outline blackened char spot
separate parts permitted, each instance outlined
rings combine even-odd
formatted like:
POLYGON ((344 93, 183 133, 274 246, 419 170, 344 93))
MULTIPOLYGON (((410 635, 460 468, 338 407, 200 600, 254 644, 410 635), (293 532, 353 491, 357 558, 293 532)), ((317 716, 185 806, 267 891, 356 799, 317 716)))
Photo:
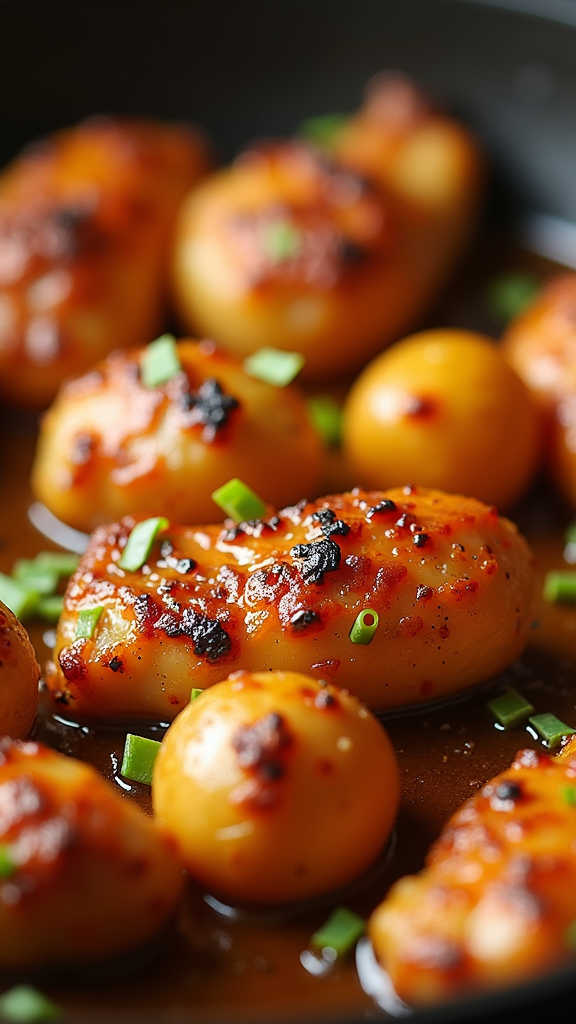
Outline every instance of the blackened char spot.
POLYGON ((232 410, 239 406, 238 400, 232 396, 225 393, 216 378, 207 378, 201 385, 197 392, 187 391, 182 395, 181 401, 185 411, 190 414, 188 418, 190 425, 203 425, 202 437, 206 441, 212 441, 218 432, 226 423, 232 410))
POLYGON ((522 790, 520 785, 516 782, 509 780, 503 780, 497 787, 495 791, 495 796, 500 800, 506 800, 517 801, 522 795, 522 790))
POLYGON ((366 517, 369 521, 371 519, 376 515, 382 514, 385 515, 393 513, 397 511, 397 506, 395 502, 390 499, 385 499, 376 505, 369 508, 366 513, 366 517))
POLYGON ((350 527, 342 520, 338 519, 334 511, 330 509, 322 509, 312 514, 312 519, 320 524, 323 534, 327 539, 334 535, 339 535, 346 536, 350 531, 350 527))
POLYGON ((301 571, 305 583, 322 583, 326 572, 338 569, 341 558, 341 551, 339 546, 336 542, 329 539, 324 539, 313 543, 296 545, 290 550, 290 554, 297 559, 302 559, 301 571))
POLYGON ((320 617, 318 613, 311 609, 301 609, 293 614, 290 620, 290 625, 294 632, 302 632, 309 626, 320 621, 320 617))
POLYGON ((219 621, 197 612, 190 608, 185 608, 182 615, 182 629, 185 634, 191 637, 194 642, 194 653, 200 657, 205 655, 212 661, 217 660, 230 652, 232 645, 231 638, 219 621))
POLYGON ((232 744, 238 756, 241 768, 253 770, 265 782, 280 780, 284 773, 284 766, 281 759, 281 751, 291 745, 291 738, 282 716, 275 712, 270 712, 252 724, 241 726, 232 738, 232 744))

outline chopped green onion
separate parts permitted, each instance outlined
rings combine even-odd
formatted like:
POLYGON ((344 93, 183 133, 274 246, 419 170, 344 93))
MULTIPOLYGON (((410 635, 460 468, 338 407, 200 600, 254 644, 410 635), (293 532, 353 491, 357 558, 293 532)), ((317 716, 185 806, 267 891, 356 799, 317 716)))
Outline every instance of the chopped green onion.
POLYGON ((34 561, 40 567, 53 570, 59 577, 72 575, 78 566, 79 556, 70 552, 43 551, 38 553, 34 561))
POLYGON ((546 744, 549 747, 553 749, 559 745, 563 737, 569 735, 574 734, 576 730, 564 723, 551 713, 543 713, 529 717, 530 723, 546 744))
POLYGON ((244 361, 244 370, 251 376, 279 387, 285 387, 295 378, 305 363, 305 358, 301 353, 293 351, 286 351, 270 347, 263 347, 257 350, 244 361))
POLYGON ((119 567, 128 571, 138 571, 146 561, 158 532, 168 526, 168 520, 163 517, 153 517, 137 523, 131 531, 118 563, 119 567))
POLYGON ((143 353, 140 365, 141 378, 145 387, 152 389, 164 383, 179 373, 182 369, 174 336, 165 334, 148 344, 143 353))
POLYGON ((359 613, 350 631, 349 637, 352 642, 356 644, 367 645, 371 643, 378 626, 379 618, 378 614, 375 610, 368 608, 359 613))
POLYGON ((17 866, 10 853, 8 845, 4 843, 0 843, 0 879, 6 879, 12 877, 16 871, 17 866))
POLYGON ((562 791, 563 800, 568 806, 572 806, 576 807, 576 785, 566 785, 562 791))
POLYGON ((302 138, 322 148, 329 148, 334 141, 336 137, 349 119, 349 116, 341 113, 333 113, 329 114, 317 116, 306 119, 299 126, 296 133, 302 138))
POLYGON ((94 632, 96 626, 104 609, 102 605, 90 608, 84 608, 80 609, 76 625, 75 638, 91 638, 94 632))
POLYGON ((266 504, 245 484, 239 478, 233 478, 213 492, 211 496, 215 503, 231 518, 237 523, 250 520, 262 518, 266 510, 266 504))
POLYGON ((570 571, 555 570, 547 573, 544 582, 543 596, 546 601, 552 603, 576 603, 576 572, 570 571))
POLYGON ((203 689, 197 688, 193 688, 191 692, 190 701, 192 702, 196 700, 204 691, 203 689))
POLYGON ((33 613, 37 606, 40 595, 37 591, 29 587, 22 581, 16 580, 0 572, 0 600, 21 620, 33 613))
POLYGON ((43 595, 53 594, 58 584, 59 574, 49 567, 42 567, 36 560, 26 559, 19 559, 14 563, 11 574, 13 578, 23 583, 30 589, 34 590, 43 595))
POLYGON ((302 233, 286 220, 276 220, 265 224, 263 227, 262 242, 265 253, 273 262, 278 263, 290 260, 297 256, 302 246, 302 233))
POLYGON ((21 1024, 33 1024, 40 1021, 52 1020, 61 1015, 61 1011, 59 1007, 34 988, 27 985, 18 985, 5 992, 0 998, 0 1019, 21 1024))
POLYGON ((320 950, 333 949, 338 956, 343 956, 351 949, 365 932, 366 924, 365 920, 344 906, 335 909, 322 927, 314 933, 311 939, 311 944, 320 950))
POLYGON ((342 409, 338 402, 329 395, 317 395, 309 398, 307 404, 310 417, 317 431, 329 447, 336 447, 340 444, 343 418, 342 409))
POLYGON ((566 945, 573 949, 576 949, 576 920, 568 925, 564 933, 564 938, 566 945))
POLYGON ((540 287, 540 283, 536 277, 530 273, 519 271, 513 271, 501 275, 489 285, 486 297, 491 310, 501 319, 508 321, 521 313, 536 296, 540 287))
POLYGON ((121 774, 128 779, 151 786, 154 763, 161 745, 159 741, 128 733, 126 739, 121 770, 121 774))
POLYGON ((40 597, 35 609, 35 614, 49 623, 56 623, 63 612, 64 600, 63 596, 56 594, 51 594, 40 597))
POLYGON ((499 724, 504 730, 511 729, 525 720, 535 711, 533 705, 528 701, 513 687, 508 687, 504 693, 488 702, 487 706, 499 724))

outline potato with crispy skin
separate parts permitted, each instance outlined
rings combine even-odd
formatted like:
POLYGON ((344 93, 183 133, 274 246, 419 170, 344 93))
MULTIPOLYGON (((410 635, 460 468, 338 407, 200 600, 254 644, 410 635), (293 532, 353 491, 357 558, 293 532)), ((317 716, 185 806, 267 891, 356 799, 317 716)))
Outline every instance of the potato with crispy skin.
POLYGON ((172 838, 88 766, 36 743, 0 740, 0 845, 3 853, 0 892, 0 968, 4 971, 58 966, 69 970, 73 964, 89 964, 96 969, 103 961, 143 948, 167 926, 175 911, 183 890, 182 867, 172 838))
POLYGON ((428 855, 426 868, 418 875, 399 880, 370 919, 369 932, 377 958, 389 976, 400 998, 415 1006, 439 1002, 475 991, 519 984, 576 962, 574 931, 576 909, 576 738, 571 738, 557 756, 529 749, 520 751, 510 768, 490 781, 455 813, 428 855))
POLYGON ((353 881, 372 865, 385 846, 395 818, 399 797, 398 769, 390 740, 377 719, 351 694, 298 672, 237 672, 196 698, 176 719, 167 732, 155 762, 152 789, 154 811, 178 840, 187 869, 206 889, 233 903, 284 904, 327 893, 353 881))
POLYGON ((166 260, 175 213, 182 199, 206 171, 211 161, 204 137, 194 128, 152 122, 99 117, 60 132, 27 149, 0 176, 0 397, 8 402, 36 407, 47 406, 64 379, 83 372, 113 349, 143 344, 160 330, 167 308, 166 260))
POLYGON ((32 726, 36 715, 38 703, 38 685, 40 677, 40 669, 33 646, 25 628, 9 608, 0 600, 0 736, 8 736, 23 740, 28 734, 32 726))
POLYGON ((239 477, 265 500, 280 506, 304 494, 315 495, 319 490, 323 445, 309 418, 304 398, 295 387, 276 387, 245 373, 241 363, 210 342, 181 341, 174 349, 179 359, 173 377, 149 387, 141 371, 151 348, 114 353, 86 375, 64 385, 42 422, 32 476, 32 489, 54 515, 84 532, 129 513, 156 512, 185 523, 205 522, 218 514, 211 493, 232 477, 239 477))
POLYGON ((386 709, 444 697, 490 677, 518 657, 526 644, 532 615, 533 557, 516 526, 477 500, 409 486, 384 492, 354 491, 287 508, 256 521, 190 528, 162 521, 137 528, 135 516, 97 530, 69 583, 47 679, 55 704, 73 717, 171 719, 188 702, 191 687, 205 689, 231 670, 293 670, 328 679, 348 689, 373 709, 386 709), (352 642, 349 634, 359 614, 371 608, 380 618, 370 644, 352 642), (151 526, 159 528, 152 544, 133 561, 127 542, 151 526), (95 626, 86 632, 83 621, 94 608, 95 626))

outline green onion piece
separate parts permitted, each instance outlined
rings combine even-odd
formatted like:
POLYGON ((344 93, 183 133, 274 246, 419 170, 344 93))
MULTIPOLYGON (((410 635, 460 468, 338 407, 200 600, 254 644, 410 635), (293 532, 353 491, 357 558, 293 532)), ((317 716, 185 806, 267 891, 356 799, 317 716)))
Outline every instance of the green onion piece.
POLYGON ((29 587, 22 581, 16 580, 0 572, 0 600, 21 620, 33 614, 36 609, 40 595, 37 591, 29 587))
POLYGON ((35 614, 42 619, 50 623, 56 623, 59 619, 63 611, 64 599, 62 595, 56 594, 49 594, 39 598, 37 605, 35 609, 35 614))
POLYGON ((576 786, 572 785, 566 785, 562 791, 563 800, 568 806, 572 806, 576 807, 576 786))
POLYGON ((564 723, 551 713, 543 713, 529 717, 530 723, 541 737, 548 747, 553 749, 559 745, 563 737, 569 735, 574 734, 576 730, 564 723))
POLYGON ((305 358, 301 353, 293 351, 286 351, 270 347, 262 347, 256 351, 245 360, 243 365, 245 372, 251 376, 279 387, 284 387, 291 383, 305 364, 305 358))
POLYGON ((360 937, 364 934, 366 926, 365 920, 344 906, 335 909, 322 927, 311 936, 311 944, 322 951, 329 948, 334 950, 338 956, 342 956, 352 949, 360 937))
POLYGON ((264 225, 262 231, 262 242, 265 254, 275 263, 285 262, 297 256, 302 246, 302 236, 300 231, 287 221, 283 220, 275 220, 264 225))
POLYGON ((79 556, 70 552, 63 552, 43 551, 38 554, 34 560, 38 567, 54 571, 59 577, 72 575, 78 566, 79 556))
POLYGON ((237 523, 249 520, 262 518, 266 510, 266 504, 245 484, 239 478, 233 478, 213 492, 211 496, 215 503, 231 518, 237 523))
POLYGON ((341 441, 343 415, 342 408, 338 402, 329 395, 317 395, 309 398, 307 404, 310 417, 317 431, 329 447, 337 447, 341 441))
POLYGON ((190 701, 192 702, 196 700, 204 691, 203 689, 197 688, 193 688, 191 692, 190 701))
POLYGON ((96 607, 80 609, 76 625, 75 638, 91 638, 98 622, 103 611, 103 606, 96 606, 96 607))
POLYGON ((489 285, 486 296, 487 302, 493 313, 503 320, 508 321, 521 313, 536 296, 540 288, 540 283, 536 277, 530 273, 518 271, 502 274, 489 285))
POLYGON ((367 645, 371 643, 378 626, 379 618, 378 614, 375 610, 368 608, 359 613, 350 631, 349 637, 352 642, 356 644, 367 645))
POLYGON ((164 383, 179 373, 182 369, 174 336, 165 334, 148 344, 143 353, 140 365, 140 372, 142 381, 145 387, 152 389, 164 383))
POLYGON ((6 879, 11 877, 15 874, 17 866, 10 853, 8 845, 4 843, 0 843, 0 879, 6 879))
POLYGON ((348 115, 341 113, 331 113, 331 114, 316 116, 305 120, 298 126, 297 133, 300 137, 322 148, 329 148, 335 140, 336 137, 349 119, 348 115))
POLYGON ((572 571, 553 570, 546 574, 544 582, 543 596, 546 601, 552 603, 576 603, 576 572, 572 571))
POLYGON ((59 1007, 34 988, 27 985, 18 985, 5 992, 0 998, 0 1019, 21 1024, 33 1024, 40 1021, 52 1020, 62 1015, 59 1007))
POLYGON ((151 785, 154 764, 161 744, 159 741, 128 733, 126 738, 121 769, 121 774, 130 780, 142 783, 147 785, 151 785))
POLYGON ((53 594, 56 589, 58 584, 59 576, 53 569, 39 565, 36 560, 24 559, 19 559, 14 564, 12 568, 12 578, 24 583, 28 588, 34 590, 43 595, 53 594))
POLYGON ((158 532, 168 526, 168 520, 163 517, 154 517, 137 523, 129 536, 118 563, 119 567, 128 571, 137 571, 145 562, 151 550, 154 541, 158 532))
POLYGON ((509 687, 504 693, 488 702, 487 706, 500 726, 505 730, 511 729, 527 719, 534 711, 534 707, 513 687, 509 687))
POLYGON ((564 935, 564 940, 567 946, 571 948, 576 950, 576 920, 570 923, 565 930, 564 935))

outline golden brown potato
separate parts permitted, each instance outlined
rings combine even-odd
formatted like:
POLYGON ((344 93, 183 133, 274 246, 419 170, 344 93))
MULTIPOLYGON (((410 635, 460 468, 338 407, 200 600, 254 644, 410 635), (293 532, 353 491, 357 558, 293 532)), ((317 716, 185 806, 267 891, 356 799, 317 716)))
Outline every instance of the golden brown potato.
POLYGON ((154 768, 152 790, 154 811, 178 840, 187 869, 208 890, 233 903, 290 903, 333 891, 358 877, 380 854, 392 828, 399 800, 398 768, 390 740, 377 720, 360 702, 345 691, 295 672, 239 672, 207 690, 179 714, 164 738, 154 768))
POLYGON ((0 890, 0 968, 4 970, 59 966, 69 969, 71 964, 86 963, 94 964, 143 947, 165 927, 173 915, 183 890, 182 867, 172 838, 87 765, 32 742, 15 742, 0 740, 0 841, 3 851, 3 875, 0 890))
POLYGON ((497 344, 486 337, 470 332, 448 328, 425 331, 404 339, 374 359, 355 381, 345 404, 343 418, 343 441, 349 467, 356 481, 364 486, 386 488, 410 480, 419 484, 471 495, 506 509, 525 494, 539 466, 542 440, 541 422, 530 392, 503 356, 497 344))
POLYGON ((400 998, 415 1006, 442 1001, 466 993, 520 983, 576 962, 576 949, 573 936, 576 908, 576 738, 571 739, 557 757, 530 749, 520 751, 510 769, 495 777, 457 811, 428 855, 426 868, 418 876, 401 878, 369 920, 369 932, 378 960, 389 975, 400 998))
POLYGON ((47 682, 57 705, 73 717, 172 719, 189 700, 191 687, 206 688, 231 671, 293 670, 328 679, 349 690, 373 709, 386 709, 443 697, 488 678, 518 657, 525 645, 530 624, 534 570, 531 552, 514 525, 477 500, 408 486, 384 492, 351 491, 269 513, 263 520, 193 528, 166 523, 136 571, 122 568, 121 559, 136 522, 135 516, 97 530, 68 587, 47 682), (369 645, 352 642, 349 635, 358 615, 369 608, 379 615, 379 624, 369 645), (85 635, 82 609, 102 609, 93 630, 85 635))
POLYGON ((217 518, 218 510, 210 494, 232 477, 239 477, 266 501, 284 505, 303 494, 318 494, 323 450, 322 443, 308 417, 304 399, 294 387, 279 388, 247 375, 240 363, 209 342, 182 341, 177 347, 181 371, 159 386, 147 387, 140 370, 147 351, 116 352, 86 375, 65 385, 43 420, 32 476, 33 490, 50 511, 70 525, 85 531, 130 513, 160 513, 180 522, 195 523, 217 518))
POLYGON ((40 667, 37 661, 35 652, 26 630, 9 608, 0 600, 0 736, 8 736, 22 740, 28 735, 36 715, 38 703, 38 684, 40 676, 40 667))
POLYGON ((152 122, 93 118, 72 129, 64 130, 25 151, 0 177, 0 397, 9 402, 39 407, 49 403, 63 379, 83 372, 113 349, 143 344, 159 332, 166 309, 166 260, 175 213, 183 197, 209 167, 206 141, 195 129, 152 122))

